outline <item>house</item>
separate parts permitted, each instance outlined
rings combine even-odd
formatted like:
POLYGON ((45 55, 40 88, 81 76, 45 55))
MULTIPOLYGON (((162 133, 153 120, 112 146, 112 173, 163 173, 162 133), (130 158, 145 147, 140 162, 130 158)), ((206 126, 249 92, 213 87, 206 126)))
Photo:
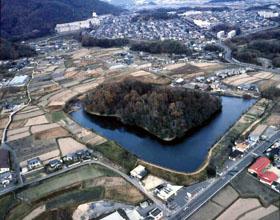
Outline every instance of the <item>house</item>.
POLYGON ((271 165, 271 161, 268 158, 264 157, 259 157, 254 164, 249 167, 248 171, 253 174, 256 174, 259 178, 261 182, 266 184, 271 185, 278 180, 278 179, 280 175, 280 171, 276 168, 272 166, 269 165, 271 165))
POLYGON ((250 141, 255 142, 259 141, 260 138, 262 134, 263 134, 267 127, 267 125, 259 125, 254 131, 250 133, 249 138, 250 141))
POLYGON ((152 217, 152 219, 157 220, 159 220, 163 218, 163 212, 158 208, 157 208, 153 209, 153 210, 149 212, 149 217, 152 217))
POLYGON ((27 166, 29 170, 37 169, 38 168, 42 166, 42 164, 39 158, 35 158, 27 161, 27 166))
POLYGON ((26 85, 29 79, 29 76, 27 75, 18 75, 20 76, 16 76, 9 82, 9 86, 14 87, 22 87, 26 85))
POLYGON ((265 171, 265 172, 260 174, 259 177, 261 182, 266 184, 271 185, 278 180, 278 178, 277 174, 276 174, 272 171, 265 171))
POLYGON ((237 150, 243 153, 250 147, 249 142, 248 144, 245 140, 244 142, 234 144, 236 145, 234 147, 233 145, 233 150, 237 150))
POLYGON ((243 152, 242 152, 238 150, 235 150, 231 152, 229 156, 229 159, 235 161, 243 156, 243 152))
POLYGON ((116 211, 107 216, 101 219, 102 220, 127 220, 123 217, 122 217, 118 211, 116 211))
POLYGON ((10 171, 10 164, 9 151, 4 149, 0 149, 0 174, 3 173, 10 171))
POLYGON ((155 195, 160 199, 165 202, 167 202, 171 199, 170 198, 177 194, 178 191, 182 188, 184 187, 175 185, 168 184, 159 186, 154 190, 155 195))
POLYGON ((141 165, 139 165, 134 169, 130 172, 130 174, 131 176, 136 178, 140 180, 144 178, 147 174, 148 173, 145 167, 141 165))
POLYGON ((271 161, 268 158, 264 157, 259 157, 256 161, 256 162, 251 165, 248 169, 248 173, 249 172, 253 174, 257 174, 259 176, 264 170, 266 168, 270 165, 271 161))

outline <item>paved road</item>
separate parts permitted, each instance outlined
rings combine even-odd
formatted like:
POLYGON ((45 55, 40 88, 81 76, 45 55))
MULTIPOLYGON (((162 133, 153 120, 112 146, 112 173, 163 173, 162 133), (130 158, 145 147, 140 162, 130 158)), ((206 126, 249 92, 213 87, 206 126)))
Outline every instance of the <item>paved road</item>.
POLYGON ((200 208, 208 201, 235 177, 247 167, 252 163, 255 158, 254 154, 255 155, 262 155, 262 153, 272 145, 270 144, 274 142, 278 139, 280 139, 280 132, 278 132, 267 141, 265 142, 260 143, 249 152, 242 158, 238 161, 230 168, 228 170, 224 175, 220 177, 211 185, 204 191, 201 194, 194 198, 180 210, 170 219, 175 220, 183 220, 187 219, 200 208))

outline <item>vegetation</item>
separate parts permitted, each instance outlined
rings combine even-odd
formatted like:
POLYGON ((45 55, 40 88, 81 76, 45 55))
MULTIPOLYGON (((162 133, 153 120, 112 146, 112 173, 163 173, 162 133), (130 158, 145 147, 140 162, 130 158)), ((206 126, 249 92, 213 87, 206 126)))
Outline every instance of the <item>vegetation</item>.
POLYGON ((155 54, 167 53, 172 54, 180 54, 191 55, 191 51, 188 47, 183 44, 179 42, 174 40, 170 40, 147 42, 135 42, 128 40, 130 39, 122 38, 116 39, 100 38, 96 38, 92 36, 88 35, 82 35, 81 37, 80 35, 80 40, 83 46, 88 47, 99 47, 106 48, 117 47, 130 46, 130 49, 134 51, 141 51, 150 53, 155 54))
POLYGON ((19 194, 20 197, 25 199, 25 201, 29 201, 33 202, 57 192, 62 190, 66 187, 68 187, 89 179, 91 179, 103 176, 115 176, 117 175, 113 172, 103 167, 96 165, 89 165, 91 166, 86 166, 72 170, 68 172, 52 178, 46 180, 40 184, 27 189, 20 193, 19 194))
POLYGON ((262 204, 262 205, 266 207, 276 202, 279 202, 279 194, 272 189, 271 189, 264 184, 260 182, 257 178, 248 173, 246 169, 244 171, 240 173, 237 177, 232 180, 231 184, 234 188, 240 195, 241 197, 250 198, 258 198, 262 204))
POLYGON ((11 193, 9 194, 8 194, 0 198, 0 207, 1 205, 0 213, 0 217, 1 215, 0 220, 1 218, 1 216, 4 220, 7 210, 9 210, 13 207, 17 205, 18 202, 14 195, 11 193))
POLYGON ((127 39, 106 39, 108 38, 99 39, 92 37, 88 35, 83 35, 81 38, 81 40, 82 46, 89 47, 99 47, 106 48, 117 47, 121 47, 125 46, 129 44, 129 40, 127 39))
POLYGON ((224 50, 220 49, 222 48, 214 44, 208 44, 203 48, 207 51, 214 52, 221 52, 224 50))
POLYGON ((190 185, 206 180, 208 176, 208 172, 207 169, 205 169, 195 174, 188 174, 180 173, 172 171, 167 170, 153 165, 145 162, 144 161, 140 161, 139 163, 145 166, 149 172, 150 173, 161 178, 162 178, 175 184, 182 185, 190 185))
POLYGON ((90 146, 90 148, 92 148, 95 150, 100 152, 106 157, 117 164, 123 167, 128 172, 134 168, 137 160, 137 157, 126 150, 112 141, 109 141, 102 144, 94 146, 90 146))
POLYGON ((158 20, 165 20, 177 18, 180 17, 175 13, 169 13, 169 10, 168 10, 164 8, 160 8, 156 10, 144 10, 140 11, 138 15, 134 16, 131 20, 133 22, 141 21, 146 21, 151 19, 158 20))
POLYGON ((228 32, 234 30, 236 30, 236 34, 238 35, 241 34, 241 30, 240 27, 225 23, 220 23, 216 25, 211 28, 212 31, 215 32, 223 31, 228 32))
POLYGON ((22 57, 30 57, 36 55, 36 51, 31 48, 31 47, 17 43, 14 43, 2 38, 0 38, 0 60, 14 59, 18 59, 22 57))
POLYGON ((278 99, 280 96, 280 89, 275 87, 270 87, 266 89, 267 90, 262 91, 262 97, 269 99, 273 99, 271 100, 278 99))
MULTIPOLYGON (((33 187, 41 187, 42 190, 49 187, 53 189, 52 183, 57 184, 54 182, 49 182, 49 180, 45 180, 37 184, 31 188, 27 187, 15 192, 15 195, 9 194, 0 198, 1 212, 0 219, 15 220, 23 219, 36 208, 45 204, 46 211, 34 219, 71 219, 74 211, 79 205, 84 203, 102 200, 110 200, 132 204, 137 204, 142 201, 143 201, 144 197, 135 187, 111 171, 103 167, 91 165, 93 166, 85 166, 82 168, 78 168, 65 174, 59 176, 61 183, 62 181, 61 187, 57 190, 49 190, 43 193, 39 193, 34 199, 30 200, 25 196, 32 192, 33 187), (80 177, 76 178, 72 175, 75 173, 80 177), (114 180, 119 180, 118 183, 114 184, 114 180), (22 198, 23 195, 23 200, 16 199, 16 197, 22 198), (102 172, 103 176, 99 176, 100 172, 102 172), (68 177, 72 179, 67 182, 68 177), (87 170, 86 172, 82 171, 85 169, 87 170), (96 171, 98 175, 94 175, 96 171), (63 179, 60 177, 64 175, 63 179), (81 171, 84 174, 80 174, 81 171)), ((53 180, 58 177, 54 177, 53 180)))
POLYGON ((245 37, 235 38, 228 42, 228 44, 232 49, 232 53, 235 58, 243 62, 259 64, 259 58, 265 58, 271 60, 273 67, 280 67, 280 29, 278 28, 271 31, 267 31, 250 35, 245 37))
POLYGON ((111 116, 117 117, 125 124, 141 127, 163 140, 167 141, 182 137, 187 133, 203 125, 206 121, 211 119, 222 108, 220 99, 218 97, 205 93, 199 91, 182 88, 174 88, 167 86, 163 86, 146 83, 130 78, 128 78, 120 82, 111 82, 100 85, 94 90, 88 94, 84 101, 86 110, 90 113, 98 115, 111 116))
POLYGON ((55 112, 52 112, 51 115, 52 122, 55 122, 53 123, 58 122, 61 120, 65 119, 65 115, 63 111, 59 111, 55 112))
POLYGON ((16 39, 16 40, 26 38, 37 37, 52 33, 56 24, 70 22, 85 19, 91 17, 93 10, 98 14, 105 14, 110 13, 117 14, 123 11, 121 9, 104 2, 97 0, 24 0, 26 1, 18 0, 1 0, 1 20, 0 24, 1 28, 1 36, 5 38, 16 39))
POLYGON ((180 54, 191 55, 191 51, 188 47, 181 43, 177 41, 171 40, 165 40, 163 41, 144 42, 140 42, 132 43, 132 44, 130 49, 134 51, 141 51, 150 53, 155 54, 167 53, 170 54, 180 54))
POLYGON ((73 205, 73 199, 75 200, 75 204, 79 204, 86 203, 88 202, 101 200, 104 196, 105 189, 101 186, 95 186, 97 187, 93 187, 84 189, 79 189, 64 193, 55 197, 47 202, 46 207, 48 209, 62 208, 73 205))

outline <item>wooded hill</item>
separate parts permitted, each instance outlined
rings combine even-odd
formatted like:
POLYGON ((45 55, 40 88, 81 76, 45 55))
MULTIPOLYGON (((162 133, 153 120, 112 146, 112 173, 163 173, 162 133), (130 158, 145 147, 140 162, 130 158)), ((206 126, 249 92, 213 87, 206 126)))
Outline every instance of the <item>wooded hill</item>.
POLYGON ((42 36, 53 32, 54 28, 57 23, 63 23, 86 19, 91 17, 93 10, 99 15, 104 14, 118 14, 124 10, 119 8, 98 0, 1 0, 1 14, 0 19, 1 33, 1 37, 9 39, 18 40, 29 38, 42 36))
POLYGON ((99 115, 116 117, 125 124, 141 127, 161 139, 166 141, 170 141, 174 139, 183 137, 187 133, 203 125, 213 117, 216 113, 220 111, 222 107, 220 99, 218 97, 199 91, 182 88, 175 88, 168 86, 163 86, 146 83, 130 78, 128 78, 120 82, 113 82, 101 84, 94 90, 88 93, 84 101, 86 111, 92 114, 99 115))

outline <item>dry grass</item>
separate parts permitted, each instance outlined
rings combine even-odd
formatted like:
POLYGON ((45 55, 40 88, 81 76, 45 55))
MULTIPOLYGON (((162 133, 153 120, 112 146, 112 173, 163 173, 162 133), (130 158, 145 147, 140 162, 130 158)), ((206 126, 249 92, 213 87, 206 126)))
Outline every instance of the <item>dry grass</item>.
POLYGON ((229 184, 227 187, 226 187, 217 194, 212 200, 213 201, 223 207, 226 208, 237 199, 238 199, 239 195, 229 184))
POLYGON ((67 132, 64 128, 60 127, 57 127, 59 128, 54 128, 34 134, 34 138, 37 140, 56 139, 55 138, 68 136, 69 135, 68 130, 67 132))
POLYGON ((141 71, 134 72, 130 74, 131 76, 135 77, 144 76, 148 76, 153 74, 151 73, 146 71, 140 70, 141 71))
POLYGON ((86 149, 87 149, 86 146, 78 142, 72 138, 70 137, 66 138, 62 138, 58 140, 59 145, 61 152, 63 156, 74 153, 79 150, 86 149))
POLYGON ((55 128, 59 128, 60 126, 56 123, 52 123, 52 124, 36 125, 32 126, 31 129, 31 133, 33 134, 41 132, 55 128))
POLYGON ((9 136, 9 134, 7 140, 10 141, 12 141, 24 138, 30 136, 30 133, 28 132, 25 132, 17 134, 13 135, 12 135, 9 136))
POLYGON ((239 75, 231 77, 228 78, 223 81, 226 85, 227 84, 235 86, 239 86, 245 84, 254 83, 260 81, 261 79, 256 77, 250 76, 247 74, 243 74, 239 75))
POLYGON ((258 208, 255 210, 249 212, 245 214, 241 217, 240 216, 239 220, 245 220, 260 219, 273 213, 277 211, 279 212, 279 209, 276 207, 272 205, 267 208, 262 207, 258 208))
POLYGON ((145 189, 150 190, 151 190, 160 185, 165 182, 164 181, 164 180, 158 177, 151 175, 149 175, 142 181, 145 188, 145 189))
POLYGON ((9 129, 14 129, 24 127, 27 121, 28 120, 22 120, 18 121, 14 121, 10 124, 9 129))
POLYGON ((42 116, 38 116, 33 118, 28 119, 27 123, 24 125, 26 126, 39 125, 48 123, 48 121, 45 116, 46 115, 40 115, 42 116))
POLYGON ((266 122, 268 125, 279 126, 280 124, 280 114, 275 113, 271 115, 266 121, 266 122))
POLYGON ((225 211, 216 219, 218 220, 222 220, 229 219, 227 220, 233 219, 237 219, 244 214, 250 210, 253 210, 259 207, 261 207, 259 200, 255 199, 244 199, 240 198, 235 202, 225 211))
POLYGON ((9 129, 7 135, 8 133, 8 137, 9 136, 22 133, 27 132, 29 131, 29 127, 23 127, 21 128, 13 129, 9 129))
MULTIPOLYGON (((213 202, 209 201, 201 208, 188 219, 193 220, 209 220, 214 219, 223 211, 223 207, 220 206, 213 202)), ((228 220, 230 220, 229 218, 228 220)))
POLYGON ((4 129, 6 126, 9 120, 8 118, 3 118, 1 119, 0 120, 0 129, 4 129))
POLYGON ((36 110, 38 111, 34 111, 27 113, 17 114, 14 116, 14 120, 16 121, 19 120, 28 119, 34 117, 39 116, 44 114, 44 112, 40 110, 36 110))
POLYGON ((34 209, 33 211, 23 218, 23 220, 27 220, 34 219, 40 215, 41 214, 45 212, 46 211, 46 207, 47 206, 44 205, 40 206, 34 209))

